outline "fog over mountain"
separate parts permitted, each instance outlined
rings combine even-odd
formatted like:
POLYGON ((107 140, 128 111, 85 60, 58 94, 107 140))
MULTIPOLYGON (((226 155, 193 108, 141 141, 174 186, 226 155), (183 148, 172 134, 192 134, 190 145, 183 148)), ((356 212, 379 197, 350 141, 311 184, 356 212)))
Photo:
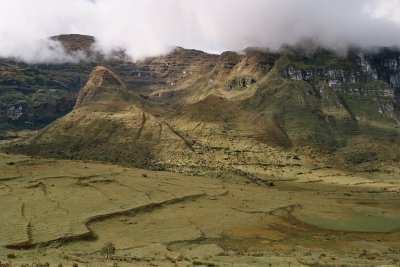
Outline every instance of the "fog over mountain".
POLYGON ((66 55, 59 43, 47 40, 47 37, 65 33, 76 33, 94 35, 97 39, 97 48, 106 53, 117 48, 126 49, 127 53, 135 59, 167 53, 173 45, 215 52, 230 50, 240 50, 248 46, 261 46, 276 49, 285 43, 294 43, 305 37, 314 39, 324 46, 336 49, 342 49, 352 44, 359 45, 364 47, 400 45, 400 2, 396 0, 337 0, 333 1, 323 0, 189 0, 30 0, 0 0, 0 5, 3 11, 0 20, 0 57, 16 57, 29 62, 59 62, 79 60, 81 55, 66 55))

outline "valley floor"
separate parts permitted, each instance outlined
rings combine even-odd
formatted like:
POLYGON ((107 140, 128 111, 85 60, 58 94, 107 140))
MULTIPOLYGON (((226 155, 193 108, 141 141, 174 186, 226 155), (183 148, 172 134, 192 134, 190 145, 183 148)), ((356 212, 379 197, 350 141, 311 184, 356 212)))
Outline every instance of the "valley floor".
POLYGON ((376 183, 346 185, 336 182, 275 182, 270 184, 258 185, 244 179, 233 180, 191 176, 166 172, 154 172, 94 162, 55 160, 0 153, 0 262, 5 266, 48 266, 72 266, 75 262, 79 266, 302 266, 368 266, 387 265, 398 266, 400 259, 400 201, 399 184, 389 183, 385 186, 382 182, 376 183), (99 252, 106 242, 112 242, 117 251, 108 258, 99 252))

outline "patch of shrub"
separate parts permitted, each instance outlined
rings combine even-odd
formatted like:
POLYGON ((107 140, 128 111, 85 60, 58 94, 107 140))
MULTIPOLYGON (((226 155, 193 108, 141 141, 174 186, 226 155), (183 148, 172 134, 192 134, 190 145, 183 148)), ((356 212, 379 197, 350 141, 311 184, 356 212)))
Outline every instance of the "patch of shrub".
POLYGON ((111 242, 107 242, 107 244, 106 242, 102 248, 101 247, 100 253, 101 255, 105 255, 108 260, 109 256, 115 254, 115 251, 116 249, 113 243, 111 242))

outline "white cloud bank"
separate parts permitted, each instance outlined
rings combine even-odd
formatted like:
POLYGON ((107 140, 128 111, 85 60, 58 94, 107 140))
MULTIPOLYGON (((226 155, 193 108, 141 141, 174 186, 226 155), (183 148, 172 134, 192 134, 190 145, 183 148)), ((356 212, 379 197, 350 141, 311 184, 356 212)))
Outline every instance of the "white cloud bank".
POLYGON ((166 53, 170 47, 178 45, 189 48, 195 48, 210 51, 240 50, 248 46, 257 46, 277 48, 284 43, 294 43, 303 37, 308 37, 318 40, 322 45, 333 48, 345 47, 351 43, 366 47, 400 45, 400 0, 395 0, 0 0, 1 15, 0 20, 0 57, 17 57, 29 62, 60 62, 74 60, 65 54, 57 42, 46 41, 46 37, 66 33, 74 33, 87 34, 96 36, 99 47, 106 52, 118 47, 125 48, 134 59, 166 53))

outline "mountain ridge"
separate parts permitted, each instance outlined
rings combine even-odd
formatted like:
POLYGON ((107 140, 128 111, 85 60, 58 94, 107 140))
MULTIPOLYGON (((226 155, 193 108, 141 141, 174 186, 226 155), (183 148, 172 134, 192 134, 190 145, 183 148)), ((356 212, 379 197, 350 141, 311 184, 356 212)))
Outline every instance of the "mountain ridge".
POLYGON ((284 166, 292 166, 290 172, 295 178, 298 167, 326 164, 340 168, 362 172, 376 168, 384 172, 398 164, 400 157, 399 145, 400 135, 399 125, 400 105, 399 99, 400 55, 398 51, 367 54, 356 51, 346 57, 339 57, 329 50, 319 49, 311 55, 295 48, 282 54, 256 49, 247 49, 244 53, 226 52, 219 55, 211 55, 200 51, 178 48, 169 55, 151 58, 132 63, 123 58, 100 62, 104 67, 83 64, 82 67, 95 69, 86 86, 79 92, 74 111, 48 126, 31 139, 13 143, 7 151, 46 156, 76 159, 93 159, 147 168, 198 173, 220 173, 229 172, 260 176, 269 178, 280 175, 278 170, 284 166), (108 77, 104 84, 100 81, 104 75, 108 77), (91 105, 82 104, 85 97, 91 105), (91 96, 85 91, 97 93, 91 96))

